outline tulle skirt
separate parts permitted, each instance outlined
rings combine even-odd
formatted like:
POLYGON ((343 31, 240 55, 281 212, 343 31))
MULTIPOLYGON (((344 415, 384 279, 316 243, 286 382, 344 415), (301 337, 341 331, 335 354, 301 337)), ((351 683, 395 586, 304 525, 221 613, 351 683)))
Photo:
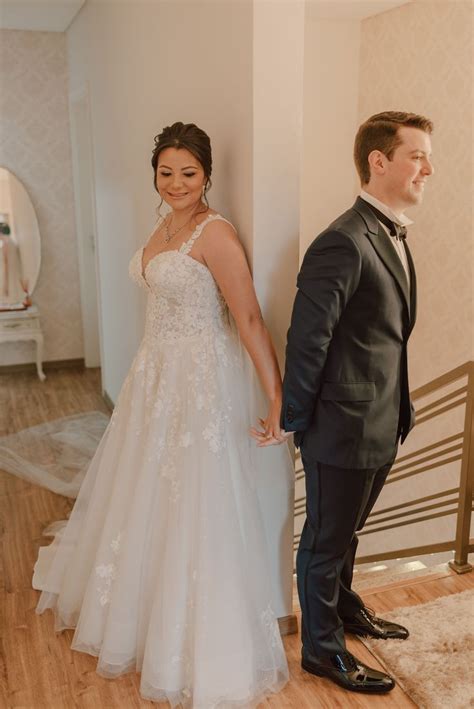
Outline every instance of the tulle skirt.
POLYGON ((231 706, 255 707, 268 693, 278 691, 288 680, 288 670, 277 622, 263 521, 257 490, 260 463, 274 469, 275 480, 283 480, 291 496, 292 465, 286 446, 257 451, 247 432, 261 403, 259 390, 237 338, 228 332, 224 338, 196 337, 180 346, 170 343, 150 347, 144 340, 123 386, 113 414, 85 476, 69 520, 50 546, 40 549, 32 584, 42 592, 36 612, 54 609, 56 629, 75 628, 72 648, 98 656, 97 672, 110 678, 135 669, 141 672, 140 694, 147 699, 202 709, 231 706))

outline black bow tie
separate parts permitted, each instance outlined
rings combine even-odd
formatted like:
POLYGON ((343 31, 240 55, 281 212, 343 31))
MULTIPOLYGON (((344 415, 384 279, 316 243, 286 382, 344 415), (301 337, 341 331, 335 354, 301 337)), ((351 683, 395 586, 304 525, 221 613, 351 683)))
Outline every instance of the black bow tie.
POLYGON ((396 236, 394 237, 398 240, 405 240, 407 237, 407 230, 406 226, 398 225, 399 224, 394 224, 394 226, 396 233, 394 234, 391 233, 391 236, 396 236))
POLYGON ((379 221, 383 224, 389 229, 390 235, 398 240, 405 240, 407 236, 407 228, 395 223, 384 214, 372 205, 370 203, 366 202, 367 205, 375 215, 379 221))

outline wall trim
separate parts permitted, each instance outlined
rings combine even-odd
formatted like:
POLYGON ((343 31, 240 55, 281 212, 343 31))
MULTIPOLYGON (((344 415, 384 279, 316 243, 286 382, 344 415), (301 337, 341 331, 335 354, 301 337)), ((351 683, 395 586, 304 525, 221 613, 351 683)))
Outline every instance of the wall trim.
POLYGON ((297 618, 295 614, 291 614, 283 617, 278 618, 279 629, 282 636, 298 633, 298 625, 297 618))
MULTIPOLYGON (((43 368, 45 371, 52 370, 56 370, 64 368, 85 368, 84 362, 84 358, 73 358, 75 359, 58 360, 54 360, 43 362, 43 368)), ((5 374, 13 374, 22 372, 32 372, 36 373, 36 365, 35 361, 30 363, 24 363, 4 365, 0 365, 0 375, 5 374)))
POLYGON ((102 397, 106 405, 110 411, 112 413, 115 407, 115 405, 112 399, 108 393, 104 388, 102 392, 102 397))

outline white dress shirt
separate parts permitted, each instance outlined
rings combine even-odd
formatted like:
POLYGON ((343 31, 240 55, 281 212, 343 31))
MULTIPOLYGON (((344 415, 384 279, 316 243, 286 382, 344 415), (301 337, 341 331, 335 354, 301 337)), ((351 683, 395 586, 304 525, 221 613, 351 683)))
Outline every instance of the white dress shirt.
MULTIPOLYGON (((361 198, 373 206, 395 223, 400 226, 407 226, 413 223, 405 214, 398 216, 386 205, 374 197, 363 190, 361 190, 360 195, 361 198)), ((390 241, 392 245, 399 257, 405 272, 409 287, 410 285, 410 271, 405 248, 403 240, 396 239, 390 236, 390 232, 386 225, 381 222, 379 222, 390 237, 390 241)))

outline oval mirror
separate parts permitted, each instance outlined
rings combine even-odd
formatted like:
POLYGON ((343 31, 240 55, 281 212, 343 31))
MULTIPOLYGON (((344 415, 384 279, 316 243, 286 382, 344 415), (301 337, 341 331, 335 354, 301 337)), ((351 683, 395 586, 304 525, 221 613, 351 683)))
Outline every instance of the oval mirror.
POLYGON ((30 198, 25 188, 18 178, 6 168, 0 167, 0 310, 19 309, 24 302, 29 302, 29 297, 33 292, 37 282, 40 268, 41 252, 40 234, 36 214, 30 198))

